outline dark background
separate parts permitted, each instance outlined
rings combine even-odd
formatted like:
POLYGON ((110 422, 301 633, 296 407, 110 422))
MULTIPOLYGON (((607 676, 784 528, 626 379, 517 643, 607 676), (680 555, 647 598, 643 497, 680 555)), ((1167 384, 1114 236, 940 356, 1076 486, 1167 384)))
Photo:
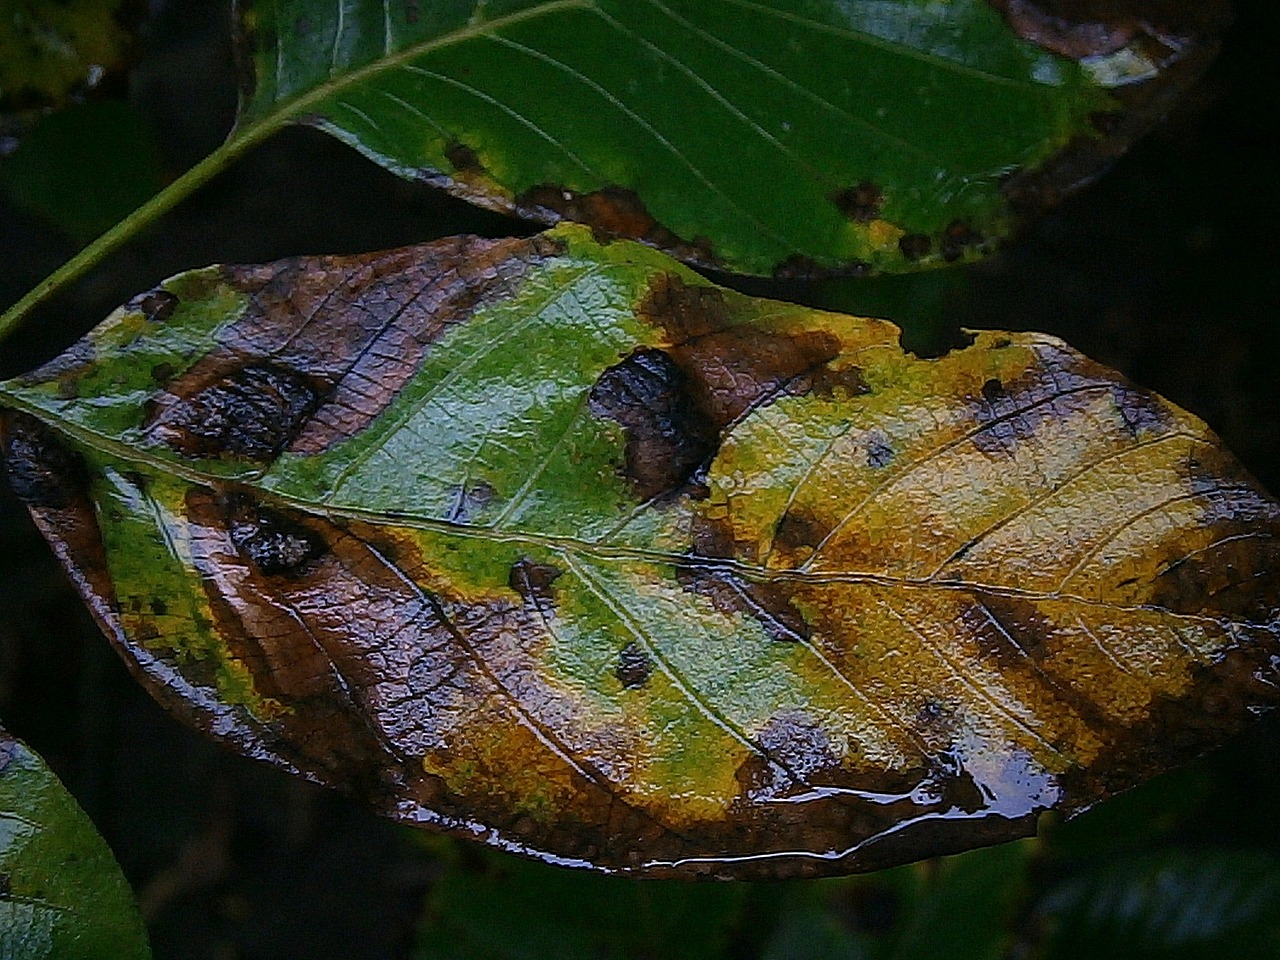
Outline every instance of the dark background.
MULTIPOLYGON (((406 833, 323 791, 227 753, 169 719, 131 679, 98 632, 11 494, 0 491, 0 718, 45 757, 101 829, 138 894, 158 958, 373 958, 407 956, 425 897, 446 867, 406 833)), ((824 284, 748 285, 753 292, 894 317, 919 344, 962 326, 1045 330, 1201 416, 1271 491, 1280 490, 1280 362, 1277 219, 1280 209, 1274 154, 1280 82, 1273 50, 1280 16, 1271 2, 1241 2, 1221 58, 1173 116, 1091 189, 1060 206, 986 264, 914 277, 824 284)), ((220 261, 258 262, 292 254, 367 251, 464 231, 501 235, 529 229, 387 174, 321 133, 297 128, 257 149, 37 315, 0 351, 0 375, 18 374, 56 353, 129 296, 180 270, 220 261)), ((235 97, 227 4, 206 0, 163 0, 144 23, 140 56, 120 90, 154 131, 160 167, 172 177, 214 149, 234 121, 235 97)), ((1174 811, 1159 844, 1247 849, 1280 856, 1276 787, 1280 782, 1280 726, 1273 718, 1196 766, 1197 802, 1173 795, 1190 781, 1147 791, 1156 810, 1174 811)), ((76 251, 71 239, 0 193, 0 306, 11 303, 76 251)), ((739 932, 731 953, 755 956, 752 937, 739 932)))

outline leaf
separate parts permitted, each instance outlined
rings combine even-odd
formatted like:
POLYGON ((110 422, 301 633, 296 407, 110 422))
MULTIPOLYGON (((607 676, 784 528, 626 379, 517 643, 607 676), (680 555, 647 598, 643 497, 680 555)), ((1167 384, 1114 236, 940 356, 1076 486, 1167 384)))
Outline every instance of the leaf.
POLYGON ((316 124, 398 174, 439 184, 477 203, 551 223, 565 218, 590 224, 603 234, 641 239, 694 263, 740 272, 791 276, 832 271, 901 270, 980 256, 1013 227, 1015 210, 1036 208, 1094 176, 1157 118, 1209 59, 1225 22, 1226 4, 1175 5, 1135 0, 1090 5, 1081 22, 1027 0, 904 0, 897 2, 818 0, 494 0, 477 4, 412 0, 251 0, 241 6, 246 58, 253 68, 243 100, 242 132, 287 121, 316 124))
POLYGON ((51 771, 27 747, 0 728, 0 957, 10 960, 81 960, 149 958, 151 954, 131 893, 105 843, 51 771))
POLYGON ((1042 811, 1078 812, 1206 749, 1275 702, 1277 507, 1198 420, 1043 335, 987 332, 935 361, 903 353, 893 325, 749 298, 716 287, 661 255, 625 241, 602 246, 568 225, 531 240, 458 238, 384 253, 194 270, 137 297, 50 366, 3 386, 9 474, 105 629, 163 704, 248 754, 360 795, 387 814, 569 864, 647 875, 792 876, 871 869, 1029 834, 1042 811))

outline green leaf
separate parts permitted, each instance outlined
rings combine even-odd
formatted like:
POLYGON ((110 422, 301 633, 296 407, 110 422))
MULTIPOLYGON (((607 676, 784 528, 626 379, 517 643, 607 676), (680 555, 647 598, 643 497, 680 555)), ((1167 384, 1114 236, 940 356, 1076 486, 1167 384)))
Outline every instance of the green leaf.
POLYGON ((104 957, 145 960, 151 956, 131 893, 107 847, 79 807, 41 760, 21 743, 0 729, 0 956, 8 960, 99 960, 104 957))
POLYGON ((1196 419, 1044 335, 982 332, 970 346, 927 361, 903 352, 894 325, 735 295, 637 243, 596 244, 584 228, 567 226, 531 239, 454 238, 385 253, 194 270, 138 296, 51 365, 1 387, 9 474, 107 632, 165 705, 248 754, 361 795, 387 814, 566 863, 620 873, 774 877, 866 870, 1031 834, 1042 811, 1078 812, 1206 749, 1276 702, 1278 507, 1196 419))
POLYGON ((565 218, 587 223, 605 234, 645 240, 691 262, 738 272, 794 276, 830 270, 899 270, 979 256, 1013 227, 1013 206, 1036 207, 1097 173, 1166 107, 1170 95, 1200 69, 1221 28, 1225 5, 1207 2, 1190 11, 1116 9, 1083 24, 1045 15, 1024 2, 1004 17, 990 0, 857 2, 834 0, 487 0, 481 3, 372 0, 251 0, 242 6, 245 43, 253 70, 244 100, 243 129, 294 121, 316 124, 395 172, 440 184, 475 202, 549 222, 565 218))

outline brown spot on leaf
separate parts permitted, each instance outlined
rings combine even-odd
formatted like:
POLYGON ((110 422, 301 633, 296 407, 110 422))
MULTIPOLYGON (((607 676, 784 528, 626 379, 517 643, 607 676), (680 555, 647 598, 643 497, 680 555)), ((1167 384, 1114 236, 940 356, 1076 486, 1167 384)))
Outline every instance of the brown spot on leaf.
POLYGON ((719 432, 752 410, 785 394, 799 395, 812 392, 828 395, 839 388, 852 395, 868 392, 857 366, 830 367, 840 354, 840 341, 833 334, 818 330, 782 334, 750 323, 734 324, 725 291, 715 288, 687 284, 675 274, 660 274, 654 277, 638 311, 648 322, 661 328, 669 341, 668 354, 688 378, 690 396, 719 432))
POLYGON ((932 241, 930 237, 924 234, 907 234, 899 239, 899 249, 905 259, 914 262, 919 260, 928 255, 932 249, 932 241))
POLYGON ((535 603, 541 606, 554 600, 553 584, 564 572, 554 565, 534 562, 526 558, 522 559, 512 566, 509 576, 509 586, 527 601, 535 603))
POLYGON ((831 200, 844 216, 857 222, 867 223, 875 219, 879 214, 883 204, 883 194, 880 188, 870 181, 863 181, 855 186, 832 195, 831 200))
POLYGON ((465 144, 458 141, 454 141, 445 148, 444 154, 446 158, 458 173, 474 174, 484 173, 484 169, 475 150, 465 144))
POLYGON ((619 651, 615 675, 624 688, 633 689, 643 687, 647 682, 654 668, 653 663, 647 652, 637 642, 631 642, 619 651))
POLYGON ((88 484, 88 472, 82 458, 74 452, 49 428, 31 416, 15 412, 5 412, 3 424, 3 446, 5 475, 14 494, 30 507, 60 510, 81 497, 88 484))
POLYGON ((654 218, 634 191, 614 185, 586 193, 578 193, 558 186, 544 184, 532 188, 515 199, 515 212, 520 216, 553 224, 565 220, 581 223, 591 228, 598 241, 620 238, 633 239, 665 251, 684 261, 706 267, 716 267, 719 261, 706 238, 683 239, 654 218))
POLYGON ((259 462, 269 461, 287 448, 322 402, 322 387, 307 377, 292 370, 265 363, 242 366, 191 395, 159 408, 147 428, 152 439, 162 442, 187 457, 215 457, 226 454, 259 462))
POLYGON ((980 246, 984 239, 981 233, 973 229, 963 221, 955 220, 950 223, 944 231, 942 239, 941 250, 944 261, 953 262, 961 258, 967 248, 980 246))
POLYGON ((155 323, 163 323, 170 319, 180 302, 178 297, 169 291, 157 288, 146 293, 129 302, 125 307, 140 310, 149 321, 155 323))

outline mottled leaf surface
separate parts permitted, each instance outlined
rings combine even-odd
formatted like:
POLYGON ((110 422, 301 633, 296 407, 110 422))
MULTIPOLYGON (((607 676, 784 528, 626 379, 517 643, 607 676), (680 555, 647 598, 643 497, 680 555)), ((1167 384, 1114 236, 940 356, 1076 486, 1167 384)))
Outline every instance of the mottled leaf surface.
POLYGON ((456 238, 383 253, 195 270, 137 297, 55 362, 5 386, 7 471, 108 632, 161 701, 244 752, 361 795, 388 814, 567 863, 655 875, 790 876, 868 869, 1031 833, 1042 810, 1078 811, 1210 746, 1275 700, 1278 508, 1198 420, 1043 335, 982 332, 970 346, 929 361, 902 352, 894 325, 745 297, 716 287, 662 255, 626 241, 599 246, 578 226, 529 239, 456 238))
POLYGON ((108 957, 124 960, 145 960, 151 956, 132 895, 105 843, 53 773, 27 747, 0 728, 0 956, 8 960, 97 960, 108 957))
POLYGON ((563 218, 590 224, 603 234, 642 239, 689 261, 740 272, 793 276, 828 271, 900 270, 979 256, 1013 227, 1015 208, 1036 208, 1095 175, 1160 114, 1210 56, 1225 17, 1222 3, 1183 5, 1150 0, 1082 5, 980 0, 496 0, 482 3, 400 0, 250 0, 242 4, 242 35, 250 67, 241 127, 287 120, 317 124, 399 174, 440 184, 478 203, 551 223, 563 218))

